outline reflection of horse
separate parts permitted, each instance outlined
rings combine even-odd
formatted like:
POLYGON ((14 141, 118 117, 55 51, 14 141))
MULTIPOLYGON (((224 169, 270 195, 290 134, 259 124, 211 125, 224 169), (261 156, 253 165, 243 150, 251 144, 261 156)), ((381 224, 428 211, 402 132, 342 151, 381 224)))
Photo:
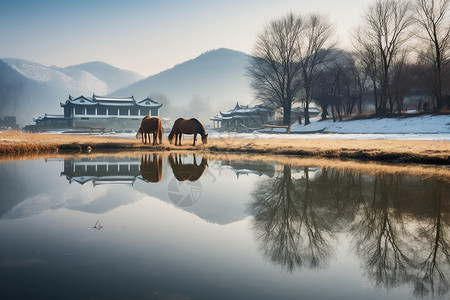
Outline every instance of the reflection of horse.
POLYGON ((140 168, 141 174, 144 180, 148 182, 158 182, 161 180, 162 174, 162 159, 160 155, 158 154, 154 154, 150 155, 143 155, 141 158, 141 164, 140 168))
POLYGON ((206 134, 205 130, 202 124, 196 118, 188 119, 179 118, 175 121, 171 131, 169 135, 169 141, 171 144, 173 139, 175 135, 175 145, 177 145, 177 139, 178 141, 178 145, 181 146, 181 140, 182 134, 193 134, 194 136, 193 145, 195 146, 197 134, 201 134, 203 144, 207 143, 208 134, 206 134))
POLYGON ((205 169, 207 165, 208 167, 207 159, 203 157, 202 158, 200 165, 197 165, 196 158, 193 153, 193 164, 183 164, 181 154, 176 155, 170 154, 169 157, 169 162, 172 169, 175 177, 178 181, 196 181, 201 177, 205 169))
POLYGON ((151 137, 150 139, 150 134, 153 134, 153 145, 155 145, 157 141, 157 136, 159 139, 159 144, 163 143, 162 142, 162 133, 163 135, 162 123, 160 119, 159 118, 146 116, 147 117, 144 117, 141 123, 141 126, 138 131, 136 135, 137 140, 138 139, 142 136, 142 141, 145 145, 147 142, 147 137, 148 135, 148 140, 150 145, 151 137))

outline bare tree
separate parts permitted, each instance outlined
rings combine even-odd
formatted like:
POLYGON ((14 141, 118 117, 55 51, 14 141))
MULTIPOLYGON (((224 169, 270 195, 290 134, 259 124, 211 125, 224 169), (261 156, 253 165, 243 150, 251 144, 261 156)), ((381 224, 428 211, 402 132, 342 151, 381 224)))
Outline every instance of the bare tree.
POLYGON ((363 16, 363 24, 357 29, 356 42, 357 52, 363 55, 368 56, 363 59, 365 67, 367 67, 373 82, 374 88, 375 104, 378 114, 384 114, 387 110, 387 106, 391 97, 390 85, 392 77, 392 70, 396 61, 402 56, 403 50, 408 39, 407 29, 412 25, 413 21, 412 14, 407 2, 402 0, 376 0, 374 4, 369 6, 363 16), (379 89, 380 95, 376 94, 379 89))
POLYGON ((332 50, 335 46, 335 42, 333 38, 335 32, 333 24, 326 15, 310 14, 305 19, 305 26, 297 42, 297 49, 298 57, 301 68, 301 80, 304 93, 304 109, 305 125, 310 124, 309 115, 309 105, 314 98, 314 94, 318 83, 317 74, 325 65, 332 55, 332 50))
POLYGON ((264 103, 277 108, 281 107, 283 110, 283 121, 284 125, 291 125, 291 116, 292 104, 296 99, 300 91, 299 72, 300 71, 296 49, 296 43, 304 27, 304 21, 302 17, 289 12, 285 17, 270 22, 259 36, 258 36, 248 72, 251 79, 251 85, 255 92, 258 99, 264 103))
POLYGON ((436 99, 436 110, 438 111, 444 109, 443 94, 443 81, 445 68, 449 61, 450 22, 447 14, 449 10, 450 0, 416 0, 417 22, 422 29, 422 30, 419 36, 428 42, 432 51, 429 51, 434 73, 433 79, 433 93, 436 99))
POLYGON ((336 121, 336 117, 341 121, 344 115, 351 116, 355 111, 357 107, 360 114, 361 113, 363 104, 363 97, 366 91, 366 86, 367 76, 356 67, 354 59, 350 53, 340 50, 334 50, 333 58, 326 66, 319 71, 317 77, 318 82, 316 86, 317 90, 314 96, 314 101, 322 107, 322 119, 326 119, 328 112, 328 108, 331 108, 332 112, 333 121, 336 121))

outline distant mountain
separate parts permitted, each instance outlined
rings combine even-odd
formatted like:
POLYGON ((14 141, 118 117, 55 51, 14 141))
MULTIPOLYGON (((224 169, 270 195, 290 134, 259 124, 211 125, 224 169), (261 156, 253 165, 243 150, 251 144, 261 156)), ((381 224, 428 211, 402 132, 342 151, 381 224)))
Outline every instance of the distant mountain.
POLYGON ((217 114, 220 110, 224 111, 233 108, 237 101, 242 104, 250 104, 253 98, 249 83, 249 79, 246 75, 246 69, 249 63, 249 56, 242 52, 222 48, 209 51, 191 60, 181 63, 170 69, 144 79, 112 93, 111 96, 121 96, 134 95, 136 99, 150 96, 165 104, 161 110, 162 117, 168 117, 172 119, 179 117, 197 117, 203 122, 209 122, 209 118, 217 114))
POLYGON ((28 78, 20 73, 0 59, 0 117, 9 116, 16 116, 17 122, 20 125, 33 123, 31 118, 39 107, 49 107, 51 91, 42 83, 28 78), (39 98, 39 103, 34 102, 39 98))
POLYGON ((32 118, 46 113, 55 114, 63 114, 59 103, 65 101, 69 94, 76 96, 97 94, 105 95, 118 88, 126 86, 143 77, 133 72, 122 70, 101 62, 95 62, 62 68, 53 66, 49 67, 30 61, 12 58, 6 58, 1 61, 0 68, 0 117, 7 115, 15 115, 20 126, 33 123, 32 118))
POLYGON ((100 61, 96 61, 67 67, 66 70, 80 71, 84 71, 89 73, 93 75, 106 83, 110 92, 114 91, 132 84, 137 81, 143 79, 143 76, 137 73, 130 71, 119 69, 115 67, 100 61))
POLYGON ((32 118, 42 116, 46 113, 53 114, 63 114, 59 103, 65 101, 69 94, 76 96, 82 95, 91 96, 92 94, 125 97, 132 95, 138 100, 149 96, 163 103, 160 115, 164 118, 169 118, 173 120, 179 117, 198 117, 204 124, 209 124, 209 118, 222 111, 230 109, 238 102, 242 104, 251 104, 253 97, 248 78, 245 73, 249 62, 249 56, 242 52, 222 48, 204 53, 196 58, 179 64, 172 68, 141 80, 141 76, 131 71, 122 70, 102 62, 93 62, 61 68, 53 66, 49 67, 37 63, 19 59, 11 58, 0 60, 0 117, 7 115, 15 115, 20 126, 33 124, 32 118))

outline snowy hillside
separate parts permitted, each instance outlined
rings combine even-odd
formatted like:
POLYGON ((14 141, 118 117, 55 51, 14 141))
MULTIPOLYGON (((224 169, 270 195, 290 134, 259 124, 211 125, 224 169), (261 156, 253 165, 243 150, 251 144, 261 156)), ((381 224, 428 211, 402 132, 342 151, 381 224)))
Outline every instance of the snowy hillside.
POLYGON ((78 70, 67 70, 55 67, 49 67, 33 62, 11 58, 3 59, 8 65, 21 74, 29 79, 46 83, 53 86, 64 86, 73 91, 82 92, 89 92, 93 90, 100 94, 104 94, 109 91, 108 84, 87 72, 78 70))
POLYGON ((12 58, 0 59, 0 117, 8 115, 16 116, 17 122, 21 127, 33 123, 33 119, 46 113, 53 114, 62 114, 59 103, 65 101, 69 94, 75 96, 83 95, 90 96, 94 93, 98 95, 106 95, 115 89, 131 84, 142 77, 138 74, 117 68, 101 62, 94 62, 65 68, 49 67, 34 62, 12 58))
POLYGON ((429 134, 438 134, 443 133, 450 134, 450 115, 440 115, 438 116, 424 115, 419 117, 397 118, 390 118, 359 120, 337 122, 333 122, 332 120, 321 121, 315 120, 310 124, 306 126, 295 124, 291 127, 292 132, 315 131, 325 129, 323 130, 329 133, 335 133, 356 134, 360 133, 381 134, 408 134, 412 133, 429 134))
POLYGON ((89 95, 93 93, 104 95, 124 86, 128 85, 140 79, 140 75, 129 71, 121 70, 101 62, 96 62, 62 68, 51 66, 49 67, 30 61, 12 58, 6 58, 2 60, 15 70, 24 76, 32 80, 46 83, 52 86, 62 86, 67 88, 67 94, 85 94, 89 95))
POLYGON ((83 71, 87 72, 93 76, 103 81, 107 84, 108 88, 108 92, 111 92, 129 85, 141 80, 143 76, 134 72, 126 70, 119 69, 115 67, 100 61, 96 61, 67 67, 63 70, 83 71))

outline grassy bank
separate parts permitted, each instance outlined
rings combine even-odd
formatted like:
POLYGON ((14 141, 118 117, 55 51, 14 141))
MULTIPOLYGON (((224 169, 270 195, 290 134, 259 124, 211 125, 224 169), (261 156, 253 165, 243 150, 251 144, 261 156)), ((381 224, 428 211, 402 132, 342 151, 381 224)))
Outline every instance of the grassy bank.
POLYGON ((96 152, 125 151, 162 151, 185 150, 207 151, 213 153, 271 154, 272 155, 286 155, 298 157, 329 158, 342 158, 355 160, 405 163, 431 164, 448 166, 450 162, 450 142, 444 141, 418 141, 396 140, 351 140, 307 139, 298 140, 290 139, 243 139, 227 138, 211 139, 207 145, 202 145, 199 140, 196 147, 191 146, 192 138, 186 138, 182 147, 170 145, 166 139, 162 145, 154 146, 144 145, 138 140, 99 136, 56 134, 31 134, 7 131, 0 133, 0 157, 5 159, 26 154, 65 153, 96 152))

